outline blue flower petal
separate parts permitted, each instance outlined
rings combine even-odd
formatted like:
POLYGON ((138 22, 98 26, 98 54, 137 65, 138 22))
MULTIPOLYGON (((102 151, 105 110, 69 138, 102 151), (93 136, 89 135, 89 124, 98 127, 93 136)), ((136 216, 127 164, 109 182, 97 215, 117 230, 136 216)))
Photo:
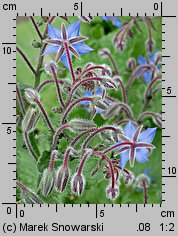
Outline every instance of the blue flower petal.
POLYGON ((99 87, 93 92, 97 95, 102 95, 103 90, 101 89, 103 88, 99 87))
POLYGON ((84 90, 84 95, 85 97, 89 97, 92 96, 92 92, 88 90, 84 90))
POLYGON ((115 18, 113 19, 113 23, 116 27, 121 28, 122 28, 122 24, 119 19, 115 18))
POLYGON ((60 47, 56 45, 50 44, 52 45, 49 45, 42 55, 43 56, 50 53, 57 53, 60 47))
POLYGON ((123 171, 123 169, 124 169, 126 164, 129 159, 129 150, 127 150, 123 152, 120 154, 120 165, 123 171))
POLYGON ((55 38, 60 39, 61 37, 61 30, 52 26, 49 24, 48 25, 48 34, 51 39, 57 39, 55 38))
POLYGON ((102 18, 104 21, 108 21, 111 20, 109 16, 102 16, 102 18))
POLYGON ((79 19, 79 21, 71 23, 72 24, 69 24, 68 28, 67 26, 68 39, 72 39, 71 38, 79 36, 80 24, 81 21, 79 19))
POLYGON ((144 172, 144 175, 145 173, 148 177, 150 173, 150 169, 146 169, 144 172))
MULTIPOLYGON (((64 66, 68 69, 69 69, 69 65, 66 53, 63 53, 62 57, 60 59, 64 66)), ((70 56, 72 59, 72 55, 70 52, 70 56)))
POLYGON ((103 111, 103 109, 96 107, 94 108, 96 108, 96 112, 97 114, 101 114, 103 111))
POLYGON ((90 102, 88 101, 83 101, 79 103, 82 105, 90 105, 90 102))
POLYGON ((138 162, 143 163, 149 161, 148 158, 148 153, 149 153, 148 149, 144 148, 138 148, 137 150, 136 148, 136 153, 135 158, 138 162))
POLYGON ((85 54, 89 52, 93 51, 93 49, 82 42, 80 42, 72 44, 73 48, 80 54, 85 54))
POLYGON ((143 77, 144 77, 145 82, 148 83, 151 81, 152 74, 151 71, 146 71, 148 72, 144 73, 143 77))
POLYGON ((129 121, 126 125, 124 129, 124 135, 130 139, 131 141, 136 131, 136 127, 133 125, 131 121, 129 121))
POLYGON ((139 65, 143 65, 147 64, 147 62, 145 58, 144 58, 140 55, 139 54, 138 61, 139 65))
POLYGON ((156 132, 156 129, 158 128, 146 128, 148 129, 140 133, 138 140, 138 142, 152 143, 153 140, 155 136, 156 132))
POLYGON ((149 61, 153 63, 155 62, 155 56, 157 52, 156 50, 153 54, 152 52, 152 54, 149 58, 149 61))

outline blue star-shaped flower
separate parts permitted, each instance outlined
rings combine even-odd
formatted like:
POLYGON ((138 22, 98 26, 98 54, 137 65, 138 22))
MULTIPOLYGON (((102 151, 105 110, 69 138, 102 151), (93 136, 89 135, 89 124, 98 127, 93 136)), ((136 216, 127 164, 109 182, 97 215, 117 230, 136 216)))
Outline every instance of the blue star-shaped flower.
POLYGON ((112 21, 113 22, 113 26, 114 25, 118 28, 122 28, 122 24, 118 18, 119 17, 109 16, 102 16, 103 20, 106 21, 112 21))
POLYGON ((79 35, 80 25, 80 19, 79 21, 72 23, 66 28, 64 24, 62 24, 61 29, 61 30, 52 26, 48 23, 48 34, 50 38, 51 39, 47 39, 43 42, 50 44, 43 54, 44 55, 51 53, 57 53, 56 60, 56 62, 60 59, 64 66, 68 68, 69 70, 69 66, 67 56, 67 51, 69 52, 71 59, 73 54, 74 55, 79 58, 80 56, 81 55, 93 51, 93 49, 82 42, 82 41, 88 39, 84 36, 79 35))
MULTIPOLYGON (((149 71, 145 72, 143 76, 146 83, 149 83, 151 81, 152 77, 152 71, 149 71)), ((138 61, 139 65, 141 66, 145 65, 149 65, 147 59, 143 57, 140 55, 139 54, 138 61)), ((155 55, 157 52, 158 51, 154 52, 151 56, 148 57, 149 62, 153 64, 154 64, 156 60, 155 59, 155 55)), ((138 72, 137 77, 144 71, 142 70, 138 72)), ((158 65, 156 66, 159 71, 160 67, 160 66, 158 65)))
POLYGON ((120 165, 123 170, 128 160, 130 161, 130 166, 133 167, 135 159, 139 162, 142 163, 147 162, 148 160, 149 149, 154 147, 151 144, 155 136, 156 132, 156 128, 148 128, 144 131, 141 132, 142 128, 142 125, 137 128, 133 125, 131 121, 129 121, 125 127, 124 130, 124 136, 120 138, 124 141, 129 141, 133 143, 131 146, 122 147, 116 148, 116 154, 120 154, 120 165))
MULTIPOLYGON (((93 92, 88 90, 84 90, 84 97, 86 97, 97 96, 102 97, 103 91, 101 87, 98 87, 98 88, 93 91, 93 92)), ((108 102, 107 104, 108 100, 107 102, 103 101, 104 102, 99 102, 98 104, 94 105, 95 110, 96 108, 96 113, 99 114, 101 114, 106 107, 108 107, 108 102)), ((90 104, 90 102, 88 101, 83 101, 79 103, 82 105, 87 106, 91 105, 90 104)))

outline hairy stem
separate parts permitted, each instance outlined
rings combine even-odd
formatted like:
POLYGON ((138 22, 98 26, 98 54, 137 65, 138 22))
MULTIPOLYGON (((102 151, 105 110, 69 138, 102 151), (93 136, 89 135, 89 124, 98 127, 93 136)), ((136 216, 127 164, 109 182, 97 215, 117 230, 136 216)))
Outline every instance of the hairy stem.
POLYGON ((147 204, 148 202, 148 196, 146 184, 145 180, 142 180, 143 191, 144 195, 144 204, 147 204))
POLYGON ((66 106, 68 106, 70 103, 73 95, 77 89, 80 85, 84 84, 89 81, 101 81, 104 79, 100 77, 88 77, 84 79, 83 79, 76 83, 74 85, 71 89, 70 93, 69 94, 66 102, 66 106))
POLYGON ((17 180, 16 183, 17 186, 21 188, 24 192, 28 192, 28 190, 21 182, 17 180))
POLYGON ((86 101, 90 101, 91 103, 93 99, 91 98, 93 97, 82 97, 84 98, 80 98, 76 100, 72 103, 70 105, 66 110, 63 115, 61 119, 61 123, 62 125, 65 121, 67 116, 72 108, 81 102, 86 101))
POLYGON ((37 105, 41 111, 48 126, 52 133, 54 133, 54 130, 50 121, 50 119, 49 119, 47 114, 43 106, 39 100, 35 98, 34 101, 37 105))
POLYGON ((116 148, 121 146, 128 145, 132 146, 133 144, 134 143, 127 141, 129 142, 124 142, 118 143, 107 149, 102 153, 105 154, 111 151, 116 149, 116 148))
POLYGON ((25 107, 21 94, 20 90, 17 84, 16 85, 16 92, 19 104, 23 115, 25 114, 25 107))
POLYGON ((64 104, 62 96, 60 90, 59 84, 55 70, 53 65, 51 63, 50 67, 55 81, 57 93, 59 102, 61 104, 62 108, 64 108, 64 104))
MULTIPOLYGON (((131 76, 128 81, 127 86, 127 88, 129 88, 133 80, 139 71, 145 69, 149 70, 150 68, 150 66, 148 65, 144 65, 142 66, 138 66, 133 72, 131 76)), ((146 70, 145 71, 146 73, 146 70)))
POLYGON ((112 126, 104 126, 106 127, 102 127, 93 132, 89 137, 88 135, 88 138, 83 142, 82 146, 81 150, 82 148, 82 150, 86 148, 87 145, 92 138, 99 133, 100 133, 107 130, 112 130, 113 132, 117 132, 118 130, 112 126))
MULTIPOLYGON (((57 82, 53 79, 50 79, 46 80, 39 85, 36 90, 39 92, 45 85, 52 83, 56 83, 57 82)), ((58 78, 58 83, 62 85, 65 83, 64 80, 59 80, 58 78)))
POLYGON ((69 127, 69 123, 67 123, 58 128, 54 134, 53 138, 52 149, 53 151, 55 149, 58 141, 58 138, 61 132, 65 129, 69 127))
POLYGON ((36 74, 36 72, 32 65, 26 56, 19 47, 16 47, 16 49, 18 52, 22 57, 26 63, 33 73, 35 76, 36 74))
POLYGON ((84 131, 77 136, 71 143, 70 147, 67 148, 63 164, 64 167, 66 168, 68 164, 68 160, 70 155, 71 147, 73 147, 79 139, 83 137, 85 135, 96 130, 98 128, 90 128, 92 129, 87 129, 89 130, 84 131))
POLYGON ((121 88, 122 94, 122 98, 124 103, 127 103, 127 97, 125 87, 122 81, 118 76, 116 79, 116 81, 120 82, 119 83, 121 88))

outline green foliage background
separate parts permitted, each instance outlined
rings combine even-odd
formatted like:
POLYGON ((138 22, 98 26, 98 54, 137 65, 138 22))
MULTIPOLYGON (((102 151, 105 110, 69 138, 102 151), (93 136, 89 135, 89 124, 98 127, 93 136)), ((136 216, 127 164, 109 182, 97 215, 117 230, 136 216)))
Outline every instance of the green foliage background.
MULTIPOLYGON (((91 177, 91 170, 95 168, 98 162, 98 157, 91 157, 87 162, 84 169, 84 174, 86 178, 86 188, 84 194, 80 197, 73 196, 70 190, 70 183, 63 194, 53 191, 49 197, 45 198, 41 195, 38 185, 41 173, 49 165, 49 150, 51 137, 47 127, 42 118, 41 118, 37 126, 37 132, 31 136, 35 136, 41 156, 37 165, 27 150, 24 145, 22 132, 20 127, 17 127, 17 177, 23 184, 39 194, 42 199, 47 203, 113 203, 106 197, 105 190, 108 185, 108 181, 103 179, 102 169, 96 176, 91 177)), ((91 62, 98 64, 107 64, 111 66, 109 59, 103 59, 98 56, 98 51, 103 48, 107 48, 111 51, 112 55, 116 62, 124 82, 128 80, 130 73, 127 69, 126 65, 127 61, 131 56, 137 59, 139 55, 146 56, 145 43, 148 37, 147 27, 143 22, 139 23, 143 33, 138 32, 133 26, 134 35, 133 39, 129 38, 127 41, 127 46, 123 52, 118 52, 111 42, 118 29, 109 22, 103 22, 102 17, 95 17, 91 24, 81 23, 81 29, 80 33, 88 37, 86 44, 94 48, 93 52, 82 56, 80 60, 74 58, 73 63, 75 68, 80 67, 84 67, 86 63, 91 62)), ((141 164, 136 162, 132 170, 135 175, 142 173, 147 169, 150 169, 150 176, 153 180, 148 190, 149 194, 148 203, 161 203, 161 166, 162 151, 161 148, 161 131, 158 127, 155 139, 153 143, 156 147, 149 158, 149 162, 141 164)), ((17 44, 28 57, 33 66, 36 68, 39 55, 39 49, 33 48, 32 43, 33 40, 39 41, 38 37, 30 21, 28 20, 17 23, 17 44)), ((139 81, 137 79, 133 84, 128 93, 128 103, 133 110, 135 118, 138 118, 143 104, 143 100, 146 84, 143 80, 139 81)), ((56 129, 60 115, 52 113, 52 107, 58 106, 58 101, 54 85, 48 85, 41 92, 41 101, 49 115, 56 129)), ((21 89, 34 86, 34 77, 20 55, 17 52, 17 81, 21 89)), ((132 187, 126 187, 121 183, 120 192, 120 196, 113 202, 116 203, 143 203, 143 192, 137 191, 132 187)), ((161 16, 153 21, 157 31, 152 30, 156 50, 161 51, 161 16)), ((63 155, 70 141, 65 138, 61 138, 58 146, 59 154, 59 158, 55 164, 56 170, 62 163, 63 155)), ((148 109, 161 114, 161 94, 157 94, 152 100, 148 109)), ((86 117, 86 113, 81 109, 74 109, 68 118, 77 117, 86 117)), ((61 74, 58 78, 70 78, 69 72, 64 67, 60 61, 59 64, 61 74)), ((96 115, 94 122, 101 126, 106 123, 112 124, 112 121, 106 121, 102 119, 100 115, 96 115)), ((80 160, 75 159, 70 162, 71 177, 75 170, 80 160)), ((155 127, 155 124, 148 118, 143 121, 144 127, 155 127)), ((121 92, 119 88, 117 92, 109 91, 110 95, 121 100, 121 92)), ((59 28, 63 20, 57 17, 52 25, 59 28)), ((54 55, 47 55, 44 60, 44 64, 55 58, 54 55)), ((44 81, 50 77, 42 72, 41 81, 44 81)), ((91 146, 101 141, 98 137, 91 142, 91 146)), ((20 190, 17 188, 17 201, 20 202, 20 190)), ((70 23, 79 19, 76 17, 69 17, 70 23)), ((123 22, 129 18, 126 17, 119 17, 123 22)), ((17 113, 20 112, 18 105, 17 107, 17 113)), ((40 27, 43 32, 44 25, 40 27)), ((35 17, 35 21, 41 18, 35 17)), ((68 133, 72 136, 74 134, 68 133)), ((128 169, 131 168, 127 165, 128 169)))

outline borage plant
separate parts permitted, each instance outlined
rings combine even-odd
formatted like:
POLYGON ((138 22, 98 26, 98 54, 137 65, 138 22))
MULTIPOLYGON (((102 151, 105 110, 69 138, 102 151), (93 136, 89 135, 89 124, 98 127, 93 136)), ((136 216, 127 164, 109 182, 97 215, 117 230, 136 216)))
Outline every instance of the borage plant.
MULTIPOLYGON (((107 203, 114 200, 116 203, 121 202, 141 203, 138 196, 139 192, 135 190, 135 186, 142 186, 144 197, 144 202, 148 203, 148 196, 147 192, 149 177, 142 173, 144 168, 148 166, 149 157, 156 145, 152 143, 155 137, 157 128, 162 128, 160 103, 161 75, 160 70, 161 54, 156 50, 151 28, 156 31, 155 20, 157 25, 161 22, 155 17, 102 17, 83 17, 78 20, 74 17, 43 17, 38 19, 30 17, 32 23, 40 41, 34 40, 32 46, 40 49, 36 70, 22 50, 17 46, 17 51, 31 71, 35 79, 34 86, 25 85, 17 82, 17 97, 18 101, 17 120, 17 140, 24 140, 25 146, 18 142, 17 157, 17 185, 21 190, 21 195, 17 194, 18 202, 31 203, 74 203, 107 203), (108 48, 101 48, 102 41, 100 40, 95 50, 96 36, 92 46, 89 38, 80 33, 81 24, 84 32, 88 33, 88 29, 95 29, 94 33, 89 33, 90 37, 95 36, 97 29, 101 28, 105 29, 112 28, 108 34, 103 29, 101 33, 119 59, 127 58, 121 67, 108 48), (139 66, 136 59, 126 51, 127 47, 132 48, 133 42, 137 41, 138 35, 142 37, 141 51, 137 50, 139 66), (144 41, 148 31, 148 40, 146 40, 146 57, 139 55, 144 53, 144 41), (115 34, 113 43, 120 52, 114 50, 111 38, 115 34), (113 70, 109 66, 100 62, 107 59, 113 70), (30 173, 31 165, 35 170, 30 173), (27 151, 32 159, 26 156, 27 151), (41 27, 45 27, 43 34, 41 27), (53 26, 54 21, 57 27, 53 26)), ((158 129, 158 142, 160 142, 160 133, 158 129)), ((155 159, 160 163, 160 158, 155 159)))

